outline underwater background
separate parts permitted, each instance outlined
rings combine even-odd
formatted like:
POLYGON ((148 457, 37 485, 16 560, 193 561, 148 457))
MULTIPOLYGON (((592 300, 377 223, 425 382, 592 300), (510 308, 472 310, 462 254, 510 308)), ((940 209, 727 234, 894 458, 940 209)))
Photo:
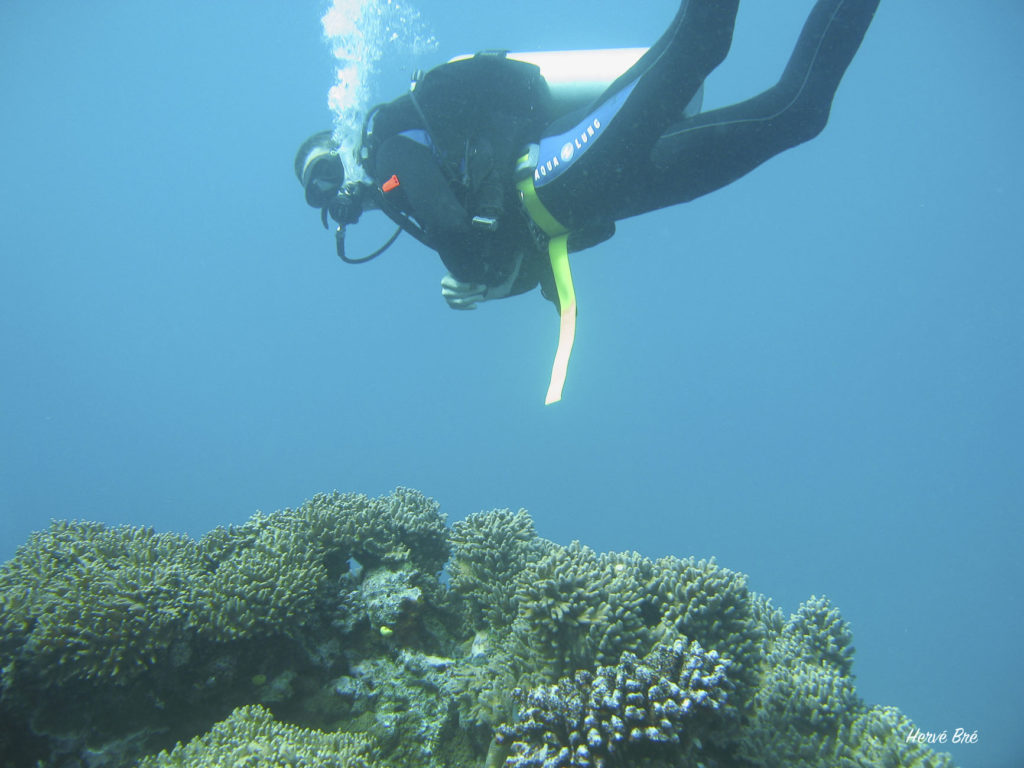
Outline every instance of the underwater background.
MULTIPOLYGON (((336 68, 320 25, 324 2, 42 4, 6 0, 0 17, 0 561, 52 518, 80 518, 198 534, 335 489, 378 494, 409 485, 438 500, 451 522, 493 507, 527 508, 544 538, 645 555, 714 556, 789 613, 811 594, 826 594, 853 625, 857 692, 870 703, 898 705, 924 731, 978 730, 978 744, 947 746, 959 765, 999 768, 1021 764, 1022 588, 1018 554, 1024 535, 1024 234, 1020 94, 1024 8, 1013 0, 885 2, 841 86, 824 134, 705 199, 621 223, 615 239, 572 258, 579 310, 576 346, 562 403, 542 406, 557 334, 557 316, 538 293, 454 313, 440 299, 441 262, 407 236, 370 266, 343 265, 291 172, 297 143, 331 123, 326 96, 336 68)), ((651 45, 673 16, 676 2, 469 4, 418 0, 424 41, 385 46, 374 98, 390 99, 407 87, 409 71, 480 49, 547 50, 651 45)), ((706 108, 737 102, 771 85, 780 74, 812 2, 743 3, 729 59, 707 80, 706 108)), ((349 255, 374 249, 391 226, 369 213, 349 237, 349 255)))

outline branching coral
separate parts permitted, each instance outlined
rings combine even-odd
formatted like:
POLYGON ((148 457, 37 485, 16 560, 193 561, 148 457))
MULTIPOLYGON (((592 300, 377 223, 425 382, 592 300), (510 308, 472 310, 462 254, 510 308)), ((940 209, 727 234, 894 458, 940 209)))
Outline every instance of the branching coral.
POLYGON ((368 741, 363 737, 340 732, 328 733, 277 722, 268 710, 257 704, 236 708, 229 717, 213 726, 206 734, 138 762, 138 768, 296 768, 370 768, 365 758, 368 741))
POLYGON ((201 540, 206 568, 196 575, 193 586, 195 623, 199 633, 217 642, 285 633, 300 624, 298 617, 310 614, 329 586, 325 562, 335 547, 345 549, 345 541, 335 541, 332 548, 310 546, 310 531, 300 531, 286 516, 256 515, 243 526, 215 532, 201 540))
POLYGON ((783 636, 795 644, 794 650, 800 659, 814 665, 828 665, 842 675, 851 675, 854 651, 852 631, 837 609, 824 597, 813 596, 800 606, 784 627, 783 636))
POLYGON ((320 494, 298 508, 269 515, 257 514, 243 526, 214 531, 201 541, 207 568, 198 588, 200 609, 206 620, 198 622, 200 629, 221 640, 284 632, 302 625, 295 618, 310 614, 319 598, 328 596, 353 559, 366 572, 385 566, 397 570, 407 566, 434 580, 449 555, 448 530, 435 502, 415 491, 400 488, 390 495, 373 500, 361 494, 320 494))
POLYGON ((165 658, 168 647, 189 621, 190 579, 199 561, 194 543, 186 537, 127 526, 109 528, 98 523, 55 521, 47 531, 36 533, 0 571, 0 667, 17 657, 20 661, 19 674, 39 674, 53 685, 76 680, 104 681, 109 684, 126 685, 165 658))
POLYGON ((398 487, 391 495, 373 499, 360 494, 319 494, 296 510, 280 513, 299 530, 307 532, 310 545, 325 552, 334 548, 343 541, 349 550, 347 557, 355 559, 363 568, 372 569, 382 565, 397 569, 407 563, 426 574, 435 575, 442 569, 450 553, 449 532, 438 504, 417 491, 398 487))
POLYGON ((580 669, 592 670, 599 664, 614 664, 624 651, 646 654, 654 644, 657 636, 651 632, 648 595, 651 562, 635 554, 600 555, 574 541, 568 548, 552 544, 545 555, 522 571, 516 581, 515 602, 518 612, 512 626, 514 651, 520 673, 527 676, 526 683, 549 682, 580 669))
POLYGON ((924 744, 909 740, 907 736, 916 729, 913 723, 895 707, 876 706, 863 710, 854 720, 829 764, 838 768, 876 768, 880 766, 896 766, 900 768, 954 768, 952 760, 947 754, 937 754, 924 744))
POLYGON ((516 579, 529 562, 540 557, 550 544, 537 536, 532 520, 524 509, 514 513, 507 509, 471 514, 465 520, 454 523, 452 529, 452 559, 449 565, 451 592, 461 604, 474 628, 509 626, 516 615, 515 590, 516 579))
POLYGON ((632 653, 624 653, 620 665, 599 667, 594 674, 582 670, 549 686, 541 686, 524 693, 518 722, 498 728, 498 742, 509 745, 505 768, 603 768, 634 766, 639 758, 662 758, 665 766, 679 764, 679 759, 699 747, 699 741, 684 725, 700 709, 718 710, 725 704, 731 685, 726 676, 729 663, 713 651, 706 652, 696 640, 688 645, 679 638, 671 644, 659 646, 641 662, 632 653))
POLYGON ((746 583, 746 576, 717 565, 714 560, 700 560, 665 557, 655 561, 650 589, 653 608, 660 617, 660 628, 670 636, 675 633, 699 640, 706 647, 716 649, 734 661, 731 676, 738 688, 737 698, 745 701, 755 678, 755 664, 765 631, 757 620, 757 607, 746 583))
POLYGON ((770 767, 817 768, 839 766, 846 768, 886 765, 949 768, 950 760, 919 745, 904 744, 910 725, 896 710, 867 709, 856 694, 851 674, 853 654, 852 635, 849 625, 825 598, 811 597, 783 624, 776 612, 765 613, 767 645, 762 664, 762 675, 752 702, 752 716, 740 736, 737 752, 753 765, 770 767))

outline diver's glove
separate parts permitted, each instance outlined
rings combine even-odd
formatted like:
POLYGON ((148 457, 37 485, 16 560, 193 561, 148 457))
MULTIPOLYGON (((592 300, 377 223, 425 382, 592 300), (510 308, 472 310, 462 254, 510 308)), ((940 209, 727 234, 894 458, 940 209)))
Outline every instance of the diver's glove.
POLYGON ((441 281, 442 295, 451 308, 462 310, 476 309, 476 302, 487 300, 487 285, 461 282, 448 273, 441 281))
POLYGON ((523 252, 516 252, 514 267, 507 278, 501 284, 490 286, 483 284, 461 282, 450 274, 446 275, 441 282, 443 296, 451 308, 463 310, 476 308, 477 302, 503 298, 509 295, 519 273, 523 259, 523 252))

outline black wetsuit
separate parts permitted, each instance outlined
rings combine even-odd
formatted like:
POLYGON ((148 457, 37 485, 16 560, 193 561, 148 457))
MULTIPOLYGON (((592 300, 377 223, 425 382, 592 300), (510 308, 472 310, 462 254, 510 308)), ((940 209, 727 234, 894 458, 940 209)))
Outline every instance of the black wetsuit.
MULTIPOLYGON (((480 54, 475 57, 442 65, 423 75, 411 93, 377 108, 371 119, 367 169, 382 190, 380 197, 386 213, 413 218, 413 234, 440 254, 447 269, 460 281, 489 285, 502 283, 518 265, 517 253, 535 266, 544 251, 517 196, 512 172, 519 149, 537 138, 550 119, 548 87, 536 66, 505 58, 503 54, 480 54), (493 219, 497 226, 491 230, 486 222, 493 219)), ((535 288, 538 277, 525 278, 514 293, 535 288)))
POLYGON ((439 252, 449 270, 458 280, 495 285, 510 275, 517 247, 525 257, 512 293, 522 292, 541 282, 553 298, 543 248, 514 195, 513 168, 518 150, 527 143, 539 144, 539 163, 533 180, 541 202, 564 227, 574 232, 612 232, 614 221, 690 200, 727 185, 780 152, 815 137, 826 124, 834 94, 876 11, 879 0, 819 0, 810 14, 783 75, 775 86, 745 102, 684 118, 683 111, 708 75, 728 54, 739 0, 684 0, 665 34, 592 105, 551 121, 547 93, 535 67, 487 55, 433 69, 415 91, 419 111, 407 96, 383 107, 373 122, 370 172, 378 184, 396 175, 403 191, 383 193, 389 204, 415 219, 422 228, 421 239, 439 252), (470 223, 480 213, 496 212, 500 225, 492 232, 470 223), (484 171, 473 169, 474 146, 484 146, 484 171))

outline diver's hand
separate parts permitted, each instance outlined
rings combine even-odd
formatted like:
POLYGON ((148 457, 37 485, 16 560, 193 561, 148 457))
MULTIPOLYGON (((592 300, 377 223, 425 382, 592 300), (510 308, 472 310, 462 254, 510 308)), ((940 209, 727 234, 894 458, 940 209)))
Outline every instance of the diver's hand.
POLYGON ((463 282, 448 274, 441 280, 442 294, 451 308, 463 310, 475 309, 477 302, 503 298, 509 296, 520 271, 524 257, 523 252, 516 252, 513 256, 514 262, 513 267, 505 280, 497 285, 476 284, 463 282))
POLYGON ((442 295, 452 309, 467 310, 475 309, 478 302, 487 300, 487 285, 461 282, 448 273, 441 281, 442 295))

